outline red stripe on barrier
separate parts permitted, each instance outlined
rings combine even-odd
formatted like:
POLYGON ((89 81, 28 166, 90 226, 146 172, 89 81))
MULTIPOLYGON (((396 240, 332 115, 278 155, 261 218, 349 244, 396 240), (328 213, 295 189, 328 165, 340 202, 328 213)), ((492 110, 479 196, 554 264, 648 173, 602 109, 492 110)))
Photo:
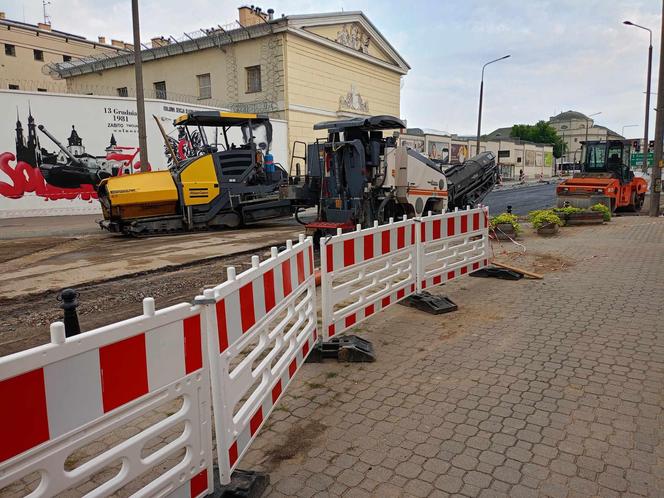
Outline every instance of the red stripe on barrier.
POLYGON ((274 282, 274 271, 270 268, 263 276, 263 287, 266 313, 273 309, 276 304, 276 298, 274 282))
POLYGON ((223 299, 216 303, 217 329, 219 341, 219 353, 223 352, 229 347, 228 340, 228 335, 226 317, 225 304, 223 299))
POLYGON ((485 259, 484 261, 484 265, 487 266, 488 264, 488 259, 485 259))
POLYGON ((411 224, 411 245, 415 245, 416 241, 416 231, 414 223, 412 226, 411 224))
POLYGON ((421 286, 422 284, 422 289, 426 289, 427 286, 426 281, 427 280, 422 280, 421 286))
POLYGON ((349 327, 355 324, 356 322, 356 314, 354 313, 345 318, 345 327, 349 327))
POLYGON ((297 358, 294 358, 289 365, 288 372, 289 370, 289 377, 292 378, 296 372, 297 370, 297 358))
POLYGON ((263 420, 263 418, 262 407, 259 407, 256 413, 251 417, 250 422, 250 434, 253 436, 256 432, 260 426, 263 420))
POLYGON ((480 226, 480 214, 479 212, 473 214, 473 230, 479 230, 480 226))
POLYGON ((305 252, 301 251, 297 253, 296 257, 296 261, 298 280, 298 285, 305 281, 305 276, 304 257, 304 253, 305 252))
POLYGON ((201 369, 203 364, 202 357, 201 332, 201 326, 200 315, 196 315, 185 319, 183 324, 184 332, 185 371, 188 374, 194 371, 201 369))
POLYGON ((307 354, 308 356, 309 349, 309 345, 308 341, 303 344, 302 349, 303 358, 306 358, 307 354))
POLYGON ((373 258, 374 256, 373 238, 373 234, 368 234, 363 237, 363 256, 365 261, 373 258))
POLYGON ((433 285, 437 285, 441 284, 442 280, 442 275, 438 275, 433 277, 433 285))
POLYGON ((390 296, 386 296, 388 297, 382 298, 381 303, 382 308, 384 308, 390 305, 391 301, 391 297, 390 296))
POLYGON ((335 335, 335 325, 333 324, 331 324, 328 329, 328 335, 331 337, 335 335))
POLYGON ((447 280, 451 280, 455 278, 455 271, 449 271, 447 274, 447 280))
POLYGON ((48 418, 43 369, 40 368, 5 380, 0 382, 0 397, 3 407, 0 411, 0 462, 4 461, 49 440, 48 418))
POLYGON ((241 321, 242 327, 242 332, 244 333, 252 327, 256 323, 254 306, 253 283, 249 282, 240 288, 239 292, 241 321))
POLYGON ((433 231, 432 240, 436 240, 440 239, 441 235, 442 221, 439 219, 433 221, 433 231))
POLYGON ((365 308, 365 317, 368 317, 375 313, 375 306, 372 304, 365 308))
POLYGON ((465 266, 460 269, 461 276, 462 275, 463 275, 467 273, 468 272, 468 268, 469 267, 465 266))
POLYGON ((398 290, 397 293, 397 298, 398 300, 402 299, 405 295, 405 289, 401 288, 403 289, 398 290))
POLYGON ((332 272, 333 270, 333 246, 334 245, 330 244, 326 246, 326 262, 327 272, 332 272))
POLYGON ((101 375, 102 398, 104 412, 108 412, 149 392, 147 369, 145 334, 140 334, 99 348, 99 356, 101 375))
POLYGON ((425 222, 420 224, 420 242, 424 243, 425 241, 426 243, 426 228, 427 222, 425 222))
POLYGON ((461 233, 466 233, 468 230, 468 217, 467 215, 463 215, 459 218, 461 218, 461 233))
POLYGON ((447 236, 453 236, 455 233, 455 217, 451 217, 447 219, 447 236))
POLYGON ((238 456, 238 450, 237 441, 235 441, 231 446, 228 451, 229 452, 229 456, 230 466, 233 467, 233 465, 237 462, 238 456))
POLYGON ((381 232, 381 248, 382 254, 385 254, 390 252, 390 230, 388 229, 381 232))
POLYGON ((415 290, 415 284, 411 284, 410 292, 413 293, 415 290))
POLYGON ((480 264, 478 263, 480 262, 474 262, 472 266, 473 270, 475 270, 479 269, 480 264))
POLYGON ((402 249, 405 245, 405 227, 398 227, 397 230, 397 249, 402 249))
POLYGON ((199 473, 191 479, 190 484, 190 494, 191 498, 198 498, 202 493, 207 492, 208 488, 208 482, 207 469, 205 469, 199 473))
POLYGON ((314 329, 313 334, 314 344, 317 340, 318 336, 317 329, 314 329))
POLYGON ((291 276, 290 259, 286 259, 281 266, 282 271, 283 293, 284 297, 287 297, 292 291, 291 276))
POLYGON ((355 249, 354 245, 355 241, 354 239, 351 239, 343 241, 343 263, 344 267, 350 266, 355 264, 355 255, 354 251, 355 249))
POLYGON ((281 380, 280 379, 272 389, 271 395, 273 404, 276 403, 282 392, 282 387, 281 380))

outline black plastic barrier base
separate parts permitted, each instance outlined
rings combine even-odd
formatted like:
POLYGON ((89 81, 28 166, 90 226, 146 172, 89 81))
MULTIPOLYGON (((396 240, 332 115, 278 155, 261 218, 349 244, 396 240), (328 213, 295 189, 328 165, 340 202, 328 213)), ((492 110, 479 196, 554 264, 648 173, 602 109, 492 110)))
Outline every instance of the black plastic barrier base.
POLYGON ((458 310, 458 306, 445 296, 435 296, 426 291, 422 291, 422 292, 414 294, 401 301, 400 304, 405 306, 412 307, 424 312, 435 315, 452 312, 458 310))
POLYGON ((518 280, 524 277, 524 274, 516 271, 510 270, 504 268, 490 267, 486 267, 471 273, 470 272, 470 276, 476 277, 491 278, 495 278, 509 280, 518 280))
POLYGON ((236 469, 231 475, 231 483, 223 486, 219 485, 219 478, 218 469, 215 465, 214 472, 214 478, 215 488, 213 494, 208 495, 208 497, 217 498, 260 498, 268 485, 270 480, 268 474, 261 472, 236 469))
POLYGON ((326 359, 336 359, 340 362, 375 362, 376 358, 373 347, 371 342, 354 335, 347 335, 333 338, 326 342, 318 342, 307 358, 307 362, 319 363, 326 359))

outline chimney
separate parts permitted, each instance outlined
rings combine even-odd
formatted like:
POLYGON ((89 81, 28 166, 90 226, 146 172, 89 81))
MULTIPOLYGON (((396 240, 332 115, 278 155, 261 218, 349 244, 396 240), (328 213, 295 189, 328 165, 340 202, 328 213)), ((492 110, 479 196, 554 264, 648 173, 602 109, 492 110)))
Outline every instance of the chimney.
POLYGON ((271 21, 274 19, 274 9, 270 8, 267 11, 268 16, 268 20, 271 21))
POLYGON ((170 44, 170 40, 166 39, 162 36, 160 37, 156 37, 151 39, 151 48, 156 48, 166 46, 170 44))
POLYGON ((47 23, 45 23, 39 22, 37 25, 39 29, 47 31, 51 31, 51 25, 47 23))
POLYGON ((125 48, 125 44, 123 41, 114 39, 111 39, 111 45, 118 48, 125 48))
POLYGON ((123 42, 124 47, 126 50, 133 51, 134 49, 134 45, 130 43, 123 42))
POLYGON ((106 37, 104 36, 98 36, 98 43, 102 44, 106 44, 106 37))
POLYGON ((269 18, 269 14, 264 13, 260 7, 256 7, 252 5, 253 6, 243 6, 238 9, 239 15, 239 22, 242 26, 246 27, 265 23, 269 18))
POLYGON ((6 17, 6 15, 4 11, 0 11, 0 20, 4 20, 6 17))

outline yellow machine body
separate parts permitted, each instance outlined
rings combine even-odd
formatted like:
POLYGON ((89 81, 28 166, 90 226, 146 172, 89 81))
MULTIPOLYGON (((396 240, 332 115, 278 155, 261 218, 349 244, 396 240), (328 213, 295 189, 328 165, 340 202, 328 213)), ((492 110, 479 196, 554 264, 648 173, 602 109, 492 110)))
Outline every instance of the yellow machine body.
POLYGON ((196 159, 186 167, 180 174, 180 179, 182 187, 185 206, 207 204, 216 198, 220 194, 219 183, 215 169, 213 158, 211 154, 207 154, 196 159))
POLYGON ((155 171, 109 178, 102 181, 99 192, 107 196, 110 206, 110 214, 102 202, 105 219, 127 219, 176 214, 177 210, 178 191, 170 171, 155 171))

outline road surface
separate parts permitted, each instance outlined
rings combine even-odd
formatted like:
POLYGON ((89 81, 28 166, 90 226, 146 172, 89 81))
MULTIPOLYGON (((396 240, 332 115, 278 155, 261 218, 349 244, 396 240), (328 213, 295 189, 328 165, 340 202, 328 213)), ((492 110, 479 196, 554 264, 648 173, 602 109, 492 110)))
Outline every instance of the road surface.
POLYGON ((529 211, 551 207, 555 204, 555 190, 556 184, 553 183, 549 184, 539 184, 493 191, 485 198, 484 203, 489 206, 490 215, 496 215, 507 211, 507 206, 511 204, 513 213, 517 215, 526 215, 529 211))

